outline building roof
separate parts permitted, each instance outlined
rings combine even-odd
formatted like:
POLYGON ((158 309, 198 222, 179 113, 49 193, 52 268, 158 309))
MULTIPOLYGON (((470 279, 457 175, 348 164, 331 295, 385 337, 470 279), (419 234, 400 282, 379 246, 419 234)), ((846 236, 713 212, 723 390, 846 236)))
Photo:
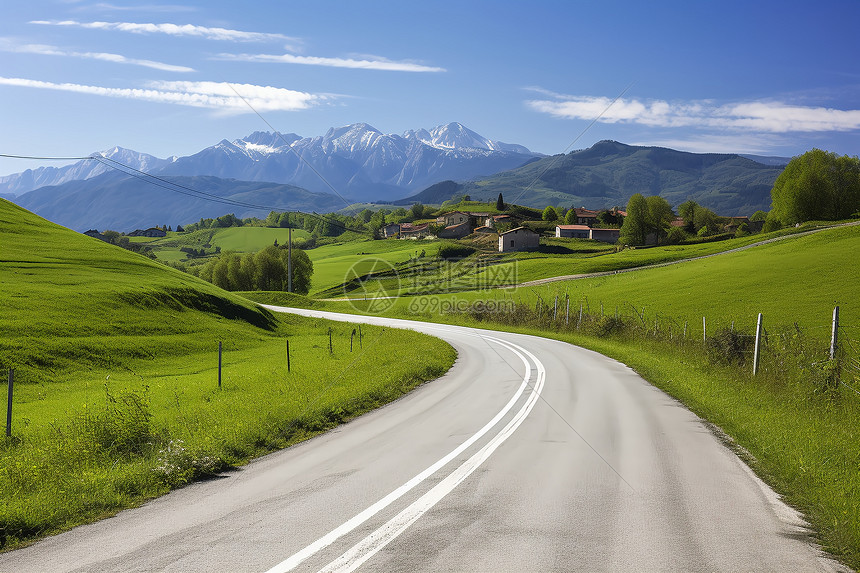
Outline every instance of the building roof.
POLYGON ((499 234, 502 235, 512 233, 520 231, 524 231, 538 235, 536 234, 540 234, 526 227, 521 226, 516 228, 515 228, 505 232, 499 234))
POLYGON ((597 217, 600 211, 587 209, 584 207, 574 208, 575 213, 579 217, 597 217))
POLYGON ((589 229, 591 228, 586 225, 557 225, 556 228, 566 230, 591 230, 589 229))
POLYGON ((612 232, 621 234, 620 233, 620 229, 616 228, 592 228, 589 230, 597 232, 612 232))
POLYGON ((426 230, 429 226, 429 223, 419 224, 421 225, 415 225, 410 223, 400 224, 401 233, 418 232, 426 230))
POLYGON ((486 226, 481 226, 474 229, 474 232, 495 232, 495 229, 492 228, 485 225, 486 226))

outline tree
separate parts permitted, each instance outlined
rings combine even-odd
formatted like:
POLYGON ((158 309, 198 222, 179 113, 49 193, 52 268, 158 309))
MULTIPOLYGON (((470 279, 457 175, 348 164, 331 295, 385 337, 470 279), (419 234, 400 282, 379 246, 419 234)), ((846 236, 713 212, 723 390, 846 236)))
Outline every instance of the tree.
POLYGON ((505 205, 503 199, 502 193, 500 192, 497 199, 496 204, 496 210, 500 211, 504 211, 505 209, 505 205))
POLYGON ((784 170, 777 178, 771 191, 772 209, 767 220, 772 218, 781 225, 793 225, 812 220, 837 220, 849 218, 860 210, 860 159, 857 157, 841 156, 815 148, 791 160, 784 170))
POLYGON ((768 213, 762 210, 759 210, 754 213, 750 216, 750 221, 754 222, 761 221, 766 221, 768 213))
POLYGON ((416 203, 411 206, 411 212, 413 220, 421 219, 423 215, 424 211, 424 206, 420 203, 416 203))
POLYGON ((648 231, 648 220, 649 214, 648 203, 643 195, 636 193, 629 200, 627 206, 627 215, 621 228, 619 241, 625 244, 636 245, 641 245, 645 243, 648 231))
POLYGON ((648 207, 648 216, 647 220, 648 232, 656 235, 658 245, 661 238, 666 236, 672 222, 675 218, 675 214, 672 209, 671 205, 662 197, 658 196, 650 196, 646 198, 646 203, 648 207))
POLYGON ((571 207, 566 213, 564 219, 564 224, 569 225, 577 224, 577 217, 575 209, 571 207))
POLYGON ((696 210, 701 207, 693 200, 689 200, 682 203, 678 206, 678 215, 684 220, 684 230, 689 233, 694 233, 698 231, 696 224, 695 216, 696 210))
POLYGON ((542 220, 550 222, 558 220, 558 213, 554 207, 550 205, 545 208, 542 215, 542 220))

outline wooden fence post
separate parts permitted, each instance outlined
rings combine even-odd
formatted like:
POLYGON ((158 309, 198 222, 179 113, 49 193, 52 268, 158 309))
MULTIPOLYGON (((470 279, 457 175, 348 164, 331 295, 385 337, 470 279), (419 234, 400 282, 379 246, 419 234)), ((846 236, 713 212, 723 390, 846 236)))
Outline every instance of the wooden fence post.
POLYGON ((839 306, 836 306, 833 311, 832 328, 831 336, 830 355, 830 360, 835 360, 838 346, 838 337, 839 315, 839 306))
POLYGON ((286 342, 286 354, 288 373, 291 371, 290 356, 290 346, 289 339, 287 339, 286 342))
POLYGON ((756 337, 755 341, 754 354, 753 375, 756 376, 758 372, 759 368, 760 354, 760 345, 762 330, 762 324, 763 320, 762 313, 759 313, 758 315, 756 331, 756 337))
POLYGON ((222 343, 223 342, 219 341, 218 352, 218 387, 220 391, 222 384, 222 343))
POLYGON ((8 372, 8 383, 7 392, 8 396, 7 403, 6 437, 11 437, 12 409, 13 397, 14 369, 10 368, 8 372))
POLYGON ((703 327, 703 342, 706 342, 706 317, 703 316, 703 321, 702 319, 703 327))
POLYGON ((565 322, 566 326, 569 325, 569 312, 570 300, 569 296, 566 296, 566 309, 565 322))

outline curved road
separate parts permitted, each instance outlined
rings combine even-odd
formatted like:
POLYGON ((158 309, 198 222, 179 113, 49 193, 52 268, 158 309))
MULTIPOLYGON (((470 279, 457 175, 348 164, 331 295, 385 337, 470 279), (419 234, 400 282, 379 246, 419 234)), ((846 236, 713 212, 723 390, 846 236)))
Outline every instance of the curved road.
POLYGON ((115 517, 41 541, 31 547, 0 555, 0 571, 208 571, 542 571, 840 571, 809 542, 802 521, 705 427, 702 421, 620 363, 566 343, 523 335, 399 320, 269 307, 306 315, 411 328, 443 338, 455 347, 460 355, 450 373, 391 404, 314 439, 270 455, 215 480, 194 484, 115 517))

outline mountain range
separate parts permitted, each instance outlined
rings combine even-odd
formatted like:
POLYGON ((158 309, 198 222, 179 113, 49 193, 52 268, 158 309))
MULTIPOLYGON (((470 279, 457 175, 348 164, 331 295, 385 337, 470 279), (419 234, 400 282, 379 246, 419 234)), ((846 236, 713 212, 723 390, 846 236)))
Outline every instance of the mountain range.
MULTIPOLYGON (((151 174, 179 176, 213 176, 225 179, 291 184, 312 191, 339 195, 350 202, 394 200, 444 179, 465 179, 492 174, 516 167, 539 155, 522 146, 490 140, 455 122, 430 129, 409 130, 402 135, 384 134, 364 122, 328 130, 324 136, 304 138, 292 133, 258 132, 234 141, 224 140, 190 156, 162 159, 118 147, 95 154, 151 174)), ((46 186, 93 178, 111 169, 100 161, 86 160, 62 168, 44 167, 0 178, 0 193, 20 194, 46 186)))
POLYGON ((494 200, 501 191, 507 201, 535 207, 580 205, 594 208, 625 205, 632 193, 661 194, 674 205, 691 198, 723 215, 749 214, 758 209, 769 209, 771 187, 788 159, 727 154, 697 154, 656 147, 632 146, 604 140, 590 148, 556 156, 541 156, 522 146, 490 140, 455 122, 428 130, 409 130, 401 135, 384 134, 364 123, 329 129, 324 136, 305 138, 292 134, 257 132, 236 141, 224 140, 193 155, 163 159, 118 147, 99 153, 103 160, 89 160, 58 168, 44 167, 0 178, 0 195, 53 221, 80 231, 90 228, 128 230, 160 224, 182 224, 234 212, 238 217, 263 216, 270 210, 334 211, 356 202, 436 204, 467 193, 474 199, 494 200), (108 165, 121 165, 162 178, 162 185, 136 172, 118 172, 108 165), (212 194, 217 202, 208 201, 195 191, 212 194))

